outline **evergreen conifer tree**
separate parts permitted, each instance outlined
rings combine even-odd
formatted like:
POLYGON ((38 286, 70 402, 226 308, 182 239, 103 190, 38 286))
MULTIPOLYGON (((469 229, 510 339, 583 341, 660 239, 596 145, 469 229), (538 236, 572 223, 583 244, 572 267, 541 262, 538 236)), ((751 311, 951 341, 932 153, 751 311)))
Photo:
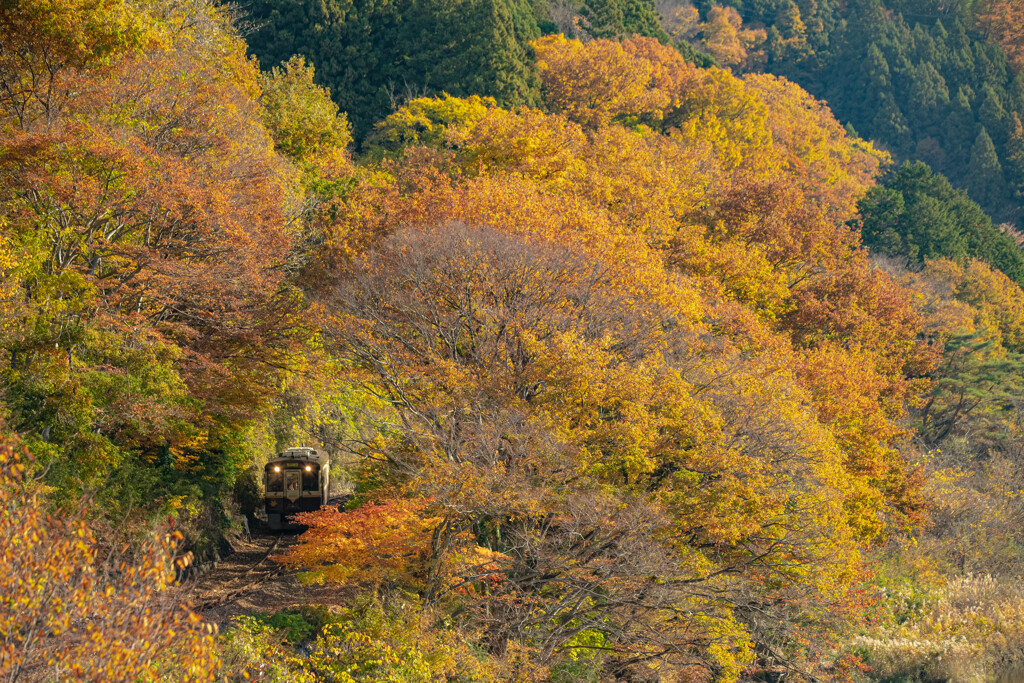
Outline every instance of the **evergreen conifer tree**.
POLYGON ((949 92, 946 82, 932 64, 926 62, 911 70, 912 77, 908 97, 909 110, 918 112, 930 118, 941 108, 946 107, 949 103, 949 92))
POLYGON ((1009 137, 1008 118, 1000 97, 990 83, 985 83, 981 90, 981 103, 978 109, 978 120, 992 138, 994 144, 1004 145, 1009 137))
POLYGON ((1001 165, 992 140, 985 128, 982 127, 973 145, 967 170, 967 187, 969 194, 980 203, 990 205, 999 202, 1006 193, 1005 182, 1001 165))
POLYGON ((1011 189, 1018 200, 1024 200, 1024 126, 1019 115, 1015 112, 1011 118, 1011 131, 1007 145, 1004 169, 1006 177, 1011 189))
POLYGON ((1011 236, 1001 231, 975 202, 961 190, 954 189, 945 177, 935 173, 924 163, 916 162, 903 164, 888 180, 885 185, 872 188, 860 203, 861 226, 864 243, 876 251, 920 261, 942 257, 962 262, 965 258, 979 258, 1019 283, 1024 282, 1024 254, 1011 236))
POLYGON ((656 38, 665 43, 669 43, 671 39, 661 26, 658 13, 652 0, 586 0, 582 8, 582 13, 589 26, 588 31, 595 38, 612 38, 637 34, 656 38))
POLYGON ((407 97, 445 92, 457 95, 493 96, 504 106, 538 103, 540 82, 529 54, 529 42, 541 35, 530 0, 382 0, 372 3, 356 3, 351 0, 297 0, 285 4, 274 0, 255 0, 248 6, 252 21, 260 27, 249 38, 250 49, 266 70, 299 53, 315 66, 318 83, 329 87, 341 110, 348 113, 357 142, 364 138, 374 123, 407 97))
POLYGON ((582 13, 588 24, 588 31, 594 38, 613 38, 620 34, 625 23, 625 14, 622 0, 587 0, 582 9, 582 13))

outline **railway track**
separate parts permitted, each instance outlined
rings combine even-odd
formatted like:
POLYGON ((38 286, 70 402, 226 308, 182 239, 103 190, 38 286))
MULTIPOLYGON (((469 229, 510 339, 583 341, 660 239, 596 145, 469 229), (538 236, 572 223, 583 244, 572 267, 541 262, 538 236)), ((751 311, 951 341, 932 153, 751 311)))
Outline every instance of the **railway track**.
POLYGON ((296 542, 298 534, 282 534, 253 535, 252 542, 237 542, 237 549, 208 572, 194 581, 193 586, 185 586, 189 590, 194 611, 205 612, 230 602, 247 593, 257 590, 265 583, 281 576, 285 569, 271 560, 274 554, 282 551, 296 542))

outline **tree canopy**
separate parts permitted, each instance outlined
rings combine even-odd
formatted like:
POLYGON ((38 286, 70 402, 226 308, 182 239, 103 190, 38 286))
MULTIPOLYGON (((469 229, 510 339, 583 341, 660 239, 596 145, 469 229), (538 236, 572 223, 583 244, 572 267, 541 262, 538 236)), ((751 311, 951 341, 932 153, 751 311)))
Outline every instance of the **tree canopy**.
POLYGON ((1024 283, 1024 256, 1014 235, 995 226, 983 210, 962 191, 954 189, 947 179, 934 173, 922 162, 903 164, 885 184, 871 189, 860 204, 864 242, 874 250, 896 256, 905 256, 917 261, 943 258, 961 261, 969 257, 979 259, 1004 273, 1019 284, 1024 283))
MULTIPOLYGON (((730 8, 663 4, 664 29, 651 2, 529 3, 256 3, 247 19, 257 29, 247 47, 227 9, 211 2, 20 0, 0 5, 0 431, 20 445, 0 453, 0 653, 3 677, 105 678, 332 681, 658 681, 990 679, 1024 646, 1023 468, 1024 269, 1014 230, 995 226, 982 209, 1012 192, 1024 142, 1001 52, 968 29, 913 28, 913 61, 877 35, 906 21, 877 4, 828 5, 784 0, 730 8), (334 607, 307 605, 234 619, 221 637, 187 607, 175 579, 261 501, 259 473, 271 454, 301 443, 329 453, 338 499, 297 519, 307 530, 275 557, 288 579, 337 585, 334 607), (871 133, 901 158, 918 149, 915 110, 960 113, 968 131, 920 148, 934 151, 957 139, 971 176, 949 181, 918 161, 890 169, 892 155, 839 122, 825 102, 780 74, 732 72, 848 56, 855 43, 865 59, 844 66, 869 83, 871 133), (979 79, 950 93, 950 69, 979 79), (940 41, 975 66, 942 62, 940 41), (684 47, 690 39, 721 65, 684 47)), ((924 1, 901 6, 906 18, 928 9, 924 1)))
MULTIPOLYGON (((949 6, 930 0, 909 3, 878 0, 795 2, 791 0, 770 0, 752 3, 724 2, 738 9, 747 29, 766 27, 768 36, 763 48, 765 70, 792 79, 817 97, 825 99, 841 121, 851 124, 859 135, 881 144, 899 160, 922 161, 949 178, 956 187, 964 189, 997 221, 1018 222, 1022 217, 1021 192, 1024 185, 1019 121, 1024 115, 1024 76, 1019 67, 1019 30, 1019 2, 955 3, 949 6)), ((698 2, 704 13, 719 11, 712 3, 698 2)))

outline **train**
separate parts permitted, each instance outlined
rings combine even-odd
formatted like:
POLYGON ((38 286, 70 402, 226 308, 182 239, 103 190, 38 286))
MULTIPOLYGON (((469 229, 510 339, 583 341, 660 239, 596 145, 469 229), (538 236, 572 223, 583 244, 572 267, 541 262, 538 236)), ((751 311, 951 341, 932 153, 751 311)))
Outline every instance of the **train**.
POLYGON ((286 450, 266 464, 264 473, 265 509, 269 528, 276 530, 299 528, 291 518, 295 513, 319 510, 322 505, 328 504, 330 493, 329 470, 329 459, 326 453, 307 447, 294 447, 286 450))

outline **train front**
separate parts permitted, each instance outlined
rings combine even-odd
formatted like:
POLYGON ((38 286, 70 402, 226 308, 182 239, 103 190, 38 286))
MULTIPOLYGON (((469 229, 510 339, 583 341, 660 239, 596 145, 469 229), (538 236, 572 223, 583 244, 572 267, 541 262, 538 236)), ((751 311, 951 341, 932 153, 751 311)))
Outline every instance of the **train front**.
POLYGON ((265 468, 265 506, 269 528, 274 529, 299 528, 288 518, 295 513, 318 510, 326 500, 327 492, 327 464, 323 455, 312 449, 290 449, 277 458, 268 462, 265 468))

